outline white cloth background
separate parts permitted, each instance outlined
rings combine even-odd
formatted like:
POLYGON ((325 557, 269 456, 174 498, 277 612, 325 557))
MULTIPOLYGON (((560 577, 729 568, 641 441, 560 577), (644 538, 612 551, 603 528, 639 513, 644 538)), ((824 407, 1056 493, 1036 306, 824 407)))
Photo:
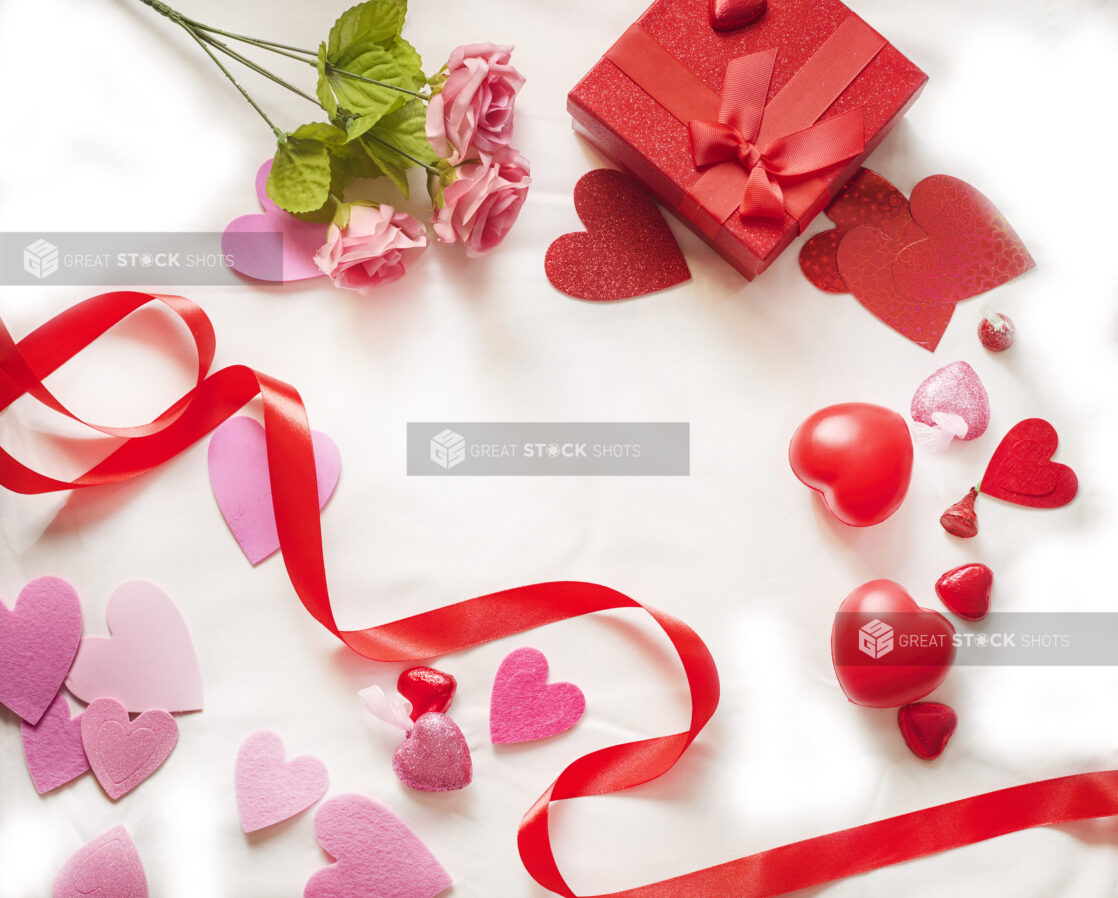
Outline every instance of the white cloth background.
MULTIPOLYGON (((533 163, 534 186, 516 231, 491 258, 468 264, 456 249, 433 248, 403 282, 367 298, 318 286, 185 289, 215 320, 219 364, 246 363, 299 386, 315 427, 331 433, 343 452, 343 478, 323 518, 333 598, 342 626, 367 626, 503 587, 557 578, 601 581, 686 620, 707 641, 722 671, 723 703, 707 730, 673 773, 643 789, 557 808, 552 828, 562 871, 580 895, 634 886, 802 838, 1028 780, 1118 765, 1118 669, 956 669, 936 695, 959 710, 960 727, 942 760, 927 765, 906 751, 891 713, 848 705, 835 682, 827 649, 832 612, 851 588, 873 577, 894 577, 930 607, 938 574, 969 559, 993 566, 998 610, 1113 610, 1117 496, 1115 413, 1114 86, 1118 81, 1118 10, 1112 0, 853 0, 852 6, 932 76, 922 99, 869 163, 907 192, 921 177, 943 171, 969 180, 995 200, 1030 246, 1039 268, 988 298, 1018 323, 1018 345, 1002 356, 987 355, 975 337, 981 299, 962 304, 934 356, 886 329, 852 299, 819 293, 799 274, 796 245, 751 285, 673 220, 695 279, 660 295, 608 307, 579 303, 554 292, 543 275, 543 251, 554 237, 578 227, 570 195, 578 176, 602 162, 570 133, 564 94, 644 7, 644 0, 465 0, 413 3, 406 33, 433 69, 459 42, 509 41, 526 76, 515 141, 533 163), (897 515, 871 530, 850 530, 834 522, 786 467, 787 437, 806 414, 833 401, 868 400, 904 411, 921 379, 956 358, 973 364, 992 396, 990 433, 937 457, 918 457, 909 497, 897 515), (684 478, 407 478, 404 463, 407 420, 680 420, 692 424, 692 474, 684 478), (1052 420, 1083 487, 1066 510, 1030 512, 989 499, 980 503, 981 536, 967 543, 944 536, 936 519, 976 478, 1004 431, 1034 414, 1052 420)), ((261 726, 281 732, 291 753, 316 753, 329 765, 332 795, 355 790, 388 804, 418 831, 453 875, 459 898, 544 896, 519 864, 514 836, 519 818, 567 761, 609 743, 675 731, 687 721, 686 693, 666 642, 636 614, 613 613, 558 625, 439 661, 460 680, 453 711, 474 749, 475 783, 460 794, 408 792, 390 772, 395 732, 369 718, 355 693, 374 682, 390 687, 401 667, 376 665, 346 652, 300 608, 277 557, 252 570, 228 533, 208 488, 203 444, 139 482, 73 497, 34 546, 0 539, 0 594, 10 603, 26 579, 51 572, 71 579, 83 598, 87 634, 104 633, 104 602, 119 582, 149 577, 177 599, 196 639, 208 699, 204 712, 180 718, 181 744, 156 777, 114 805, 90 778, 41 799, 27 780, 15 718, 0 713, 0 897, 39 898, 69 853, 116 823, 129 826, 159 898, 269 898, 299 895, 308 876, 326 863, 308 815, 251 839, 240 833, 232 790, 232 760, 243 737, 261 726), (493 750, 486 731, 489 682, 503 654, 524 644, 546 651, 554 674, 585 689, 589 711, 574 731, 547 743, 493 750)), ((5 136, 0 182, 0 230, 215 230, 255 207, 253 174, 271 150, 270 133, 186 36, 134 0, 0 2, 0 110, 5 136)), ((1118 890, 1118 830, 1110 822, 1027 832, 809 892, 829 896, 1111 896, 1118 890)), ((152 313, 53 378, 58 392, 95 420, 139 421, 188 383, 183 337, 152 313), (174 358, 135 339, 154 331, 175 348, 174 358)), ((343 3, 182 0, 183 11, 209 23, 310 47, 321 40, 343 3)), ((92 291, 49 286, 0 290, 0 314, 20 334, 92 291)), ((280 123, 293 128, 314 110, 245 74, 280 123)), ((26 500, 29 522, 51 500, 26 500)), ((284 69, 310 85, 311 69, 284 69)))

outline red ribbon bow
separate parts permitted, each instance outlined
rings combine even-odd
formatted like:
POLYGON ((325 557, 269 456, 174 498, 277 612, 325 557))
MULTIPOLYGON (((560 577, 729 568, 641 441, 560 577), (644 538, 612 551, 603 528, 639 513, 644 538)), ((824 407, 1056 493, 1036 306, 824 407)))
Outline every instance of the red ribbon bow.
POLYGON ((708 208, 710 195, 742 194, 739 212, 742 218, 784 219, 786 209, 784 183, 795 184, 808 176, 861 154, 864 148, 863 115, 860 107, 791 133, 784 133, 776 117, 766 115, 766 104, 777 51, 773 49, 733 59, 727 67, 717 122, 696 120, 688 121, 694 163, 698 169, 710 169, 691 191, 697 201, 708 208))

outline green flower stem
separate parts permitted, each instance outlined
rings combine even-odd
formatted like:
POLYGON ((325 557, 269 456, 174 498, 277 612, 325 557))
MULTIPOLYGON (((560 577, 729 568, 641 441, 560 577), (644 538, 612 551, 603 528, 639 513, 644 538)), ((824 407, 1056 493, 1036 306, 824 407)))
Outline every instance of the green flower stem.
POLYGON ((191 28, 197 37, 254 71, 314 104, 319 105, 318 100, 294 85, 259 65, 231 48, 223 42, 204 33, 198 34, 196 30, 191 28))
POLYGON ((438 169, 433 166, 422 161, 396 146, 371 133, 368 133, 364 136, 373 139, 378 143, 395 152, 431 173, 438 174, 438 169))

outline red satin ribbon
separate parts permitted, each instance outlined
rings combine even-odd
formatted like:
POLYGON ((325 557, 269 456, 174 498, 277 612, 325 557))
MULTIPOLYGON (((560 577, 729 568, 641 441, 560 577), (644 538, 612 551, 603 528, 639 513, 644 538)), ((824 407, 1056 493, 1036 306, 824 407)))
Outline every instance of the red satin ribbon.
MULTIPOLYGON (((692 708, 690 727, 684 732, 607 747, 572 762, 539 798, 521 821, 518 842, 524 867, 537 882, 564 898, 577 898, 559 872, 548 833, 549 806, 555 801, 616 792, 653 780, 672 768, 703 728, 718 704, 719 684, 713 658, 699 637, 684 623, 604 586, 576 582, 535 584, 475 598, 358 632, 337 629, 326 584, 311 436, 303 404, 293 387, 240 365, 209 373, 216 347, 211 323, 197 305, 178 297, 120 291, 91 298, 52 319, 17 344, 0 320, 0 411, 25 394, 75 421, 80 421, 42 383, 47 376, 134 311, 152 300, 163 303, 181 318, 195 339, 199 360, 197 384, 151 422, 131 429, 84 423, 103 434, 127 439, 94 467, 71 482, 41 475, 0 450, 0 486, 27 494, 88 487, 137 477, 179 454, 259 394, 262 398, 273 499, 282 552, 291 581, 306 608, 319 622, 357 652, 373 660, 415 663, 554 622, 609 609, 638 608, 649 614, 664 631, 679 656, 690 689, 692 708)), ((1025 784, 794 843, 675 878, 594 898, 699 898, 777 895, 1027 828, 1118 814, 1118 771, 1102 771, 1025 784)))

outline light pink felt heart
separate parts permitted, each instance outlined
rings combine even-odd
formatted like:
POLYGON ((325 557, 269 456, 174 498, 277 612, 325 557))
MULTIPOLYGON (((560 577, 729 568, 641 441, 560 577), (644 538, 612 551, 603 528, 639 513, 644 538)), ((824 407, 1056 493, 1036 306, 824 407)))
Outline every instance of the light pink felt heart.
POLYGON ((83 713, 81 723, 83 745, 93 773, 109 797, 115 800, 132 790, 155 772, 171 754, 178 740, 178 724, 167 711, 150 709, 131 721, 124 706, 112 699, 103 698, 95 701, 83 713))
POLYGON ((570 730, 585 712, 585 699, 581 690, 573 684, 564 682, 547 684, 548 663, 544 654, 535 648, 525 647, 514 651, 504 659, 498 669, 492 690, 490 719, 491 739, 494 744, 516 743, 546 738, 570 730))
POLYGON ((20 727, 26 763, 34 786, 40 794, 45 794, 71 781, 90 769, 81 738, 81 714, 71 719, 69 705, 64 695, 60 692, 37 725, 33 726, 24 721, 20 727))
POLYGON ((291 818, 309 807, 321 798, 328 786, 328 773, 324 763, 314 756, 300 756, 286 763, 284 743, 278 735, 270 731, 257 731, 246 739, 238 751, 235 768, 235 788, 240 819, 245 832, 253 832, 291 818))
MULTIPOLYGON (((262 426, 252 418, 239 416, 230 419, 215 430, 209 444, 208 461, 211 485, 218 505, 232 533, 251 564, 255 565, 279 549, 279 541, 274 514, 264 431, 262 426)), ((322 432, 312 431, 312 442, 315 460, 320 508, 325 506, 337 484, 340 472, 340 453, 333 440, 322 432)))
POLYGON ((241 274, 257 280, 273 282, 290 282, 325 276, 313 261, 314 254, 326 241, 329 223, 305 222, 280 209, 267 195, 266 183, 273 162, 270 158, 261 165, 256 177, 255 186, 258 199, 264 210, 263 214, 251 214, 238 217, 227 226, 222 236, 222 252, 232 260, 230 266, 241 274))
POLYGON ((117 826, 94 839, 72 855, 55 876, 51 898, 147 898, 149 893, 144 869, 132 839, 124 826, 117 826))
POLYGON ((82 620, 80 600, 70 583, 56 577, 41 577, 26 583, 11 611, 0 601, 0 701, 30 725, 37 724, 54 700, 73 661, 81 638, 82 620))
POLYGON ((129 711, 135 713, 157 708, 172 712, 200 710, 203 706, 202 682, 194 647, 187 627, 174 601, 151 582, 132 581, 119 586, 107 601, 106 618, 111 637, 88 636, 83 641, 65 684, 73 694, 87 703, 99 698, 114 698, 129 711))
POLYGON ((332 798, 321 807, 315 817, 315 833, 322 847, 336 862, 312 875, 305 888, 303 898, 433 898, 453 884, 450 876, 416 834, 388 808, 363 796, 351 793, 332 798))

